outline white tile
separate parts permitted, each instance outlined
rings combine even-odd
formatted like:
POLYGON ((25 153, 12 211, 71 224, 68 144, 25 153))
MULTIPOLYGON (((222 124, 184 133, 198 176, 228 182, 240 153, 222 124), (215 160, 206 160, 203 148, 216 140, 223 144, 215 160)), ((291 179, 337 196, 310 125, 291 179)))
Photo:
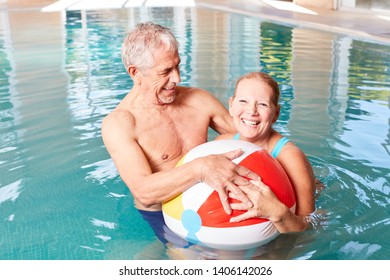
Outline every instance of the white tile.
POLYGON ((263 0, 263 2, 273 7, 281 10, 285 10, 295 12, 307 14, 317 15, 317 13, 311 10, 291 2, 280 1, 272 0, 263 0))
POLYGON ((69 7, 70 6, 80 1, 81 0, 61 0, 46 6, 41 9, 42 12, 53 12, 62 11, 69 7))
POLYGON ((167 6, 172 7, 194 7, 195 5, 195 1, 193 0, 147 0, 145 4, 145 6, 150 7, 163 7, 167 6))
POLYGON ((66 10, 82 10, 101 9, 111 9, 122 8, 127 1, 128 0, 82 0, 71 6, 66 10))
POLYGON ((125 5, 126 9, 128 7, 138 7, 143 6, 146 1, 147 0, 128 0, 126 4, 125 5))

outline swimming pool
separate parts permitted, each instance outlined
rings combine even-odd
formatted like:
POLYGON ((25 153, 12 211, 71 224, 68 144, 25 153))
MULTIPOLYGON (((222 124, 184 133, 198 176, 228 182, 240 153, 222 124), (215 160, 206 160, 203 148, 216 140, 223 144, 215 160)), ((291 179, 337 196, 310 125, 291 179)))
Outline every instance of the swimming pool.
MULTIPOLYGON (((296 143, 309 157, 316 175, 325 185, 316 203, 319 213, 318 223, 313 230, 302 233, 280 236, 266 248, 261 258, 270 259, 390 259, 390 183, 390 46, 338 34, 267 21, 260 18, 196 8, 132 8, 115 10, 57 13, 42 13, 31 11, 2 12, 0 46, 0 259, 78 260, 199 258, 203 252, 181 252, 164 248, 134 208, 130 193, 119 177, 101 139, 100 128, 102 120, 125 95, 132 84, 122 65, 119 52, 124 32, 137 22, 149 20, 171 27, 180 42, 182 84, 204 88, 212 92, 226 105, 236 79, 245 72, 262 70, 269 73, 280 83, 282 91, 282 113, 275 127, 296 143)), ((216 136, 211 130, 209 140, 216 136)))

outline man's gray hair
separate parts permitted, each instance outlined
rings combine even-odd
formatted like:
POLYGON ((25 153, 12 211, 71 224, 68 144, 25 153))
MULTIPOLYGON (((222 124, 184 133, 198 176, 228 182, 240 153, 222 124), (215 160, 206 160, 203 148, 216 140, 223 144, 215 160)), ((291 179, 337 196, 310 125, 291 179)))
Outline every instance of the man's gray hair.
POLYGON ((178 51, 179 46, 178 42, 169 28, 150 22, 138 23, 135 28, 127 34, 123 42, 121 50, 122 60, 127 72, 130 65, 133 65, 142 70, 146 70, 152 68, 154 65, 154 58, 153 54, 157 49, 164 48, 169 51, 173 52, 178 51))

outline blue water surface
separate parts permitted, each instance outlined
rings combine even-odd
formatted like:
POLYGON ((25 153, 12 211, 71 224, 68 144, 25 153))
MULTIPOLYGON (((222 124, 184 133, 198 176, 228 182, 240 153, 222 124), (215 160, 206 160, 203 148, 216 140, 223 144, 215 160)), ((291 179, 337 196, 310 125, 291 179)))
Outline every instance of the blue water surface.
MULTIPOLYGON (((282 112, 275 128, 297 144, 308 155, 316 175, 325 185, 316 202, 318 216, 314 228, 303 233, 282 235, 266 246, 255 257, 267 259, 390 259, 390 46, 344 35, 268 21, 260 18, 196 8, 132 8, 114 10, 43 13, 32 11, 1 11, 0 40, 0 259, 76 260, 129 259, 224 258, 228 256, 197 250, 187 251, 164 247, 134 208, 131 194, 120 178, 102 142, 100 129, 102 120, 115 107, 131 88, 132 82, 121 63, 120 46, 126 31, 139 22, 149 20, 171 27, 180 42, 182 84, 207 89, 227 106, 236 79, 245 72, 262 70, 269 73, 280 83, 282 112)), ((255 254, 234 254, 230 258, 254 258, 255 254)), ((216 133, 210 130, 209 140, 215 139, 216 133)))

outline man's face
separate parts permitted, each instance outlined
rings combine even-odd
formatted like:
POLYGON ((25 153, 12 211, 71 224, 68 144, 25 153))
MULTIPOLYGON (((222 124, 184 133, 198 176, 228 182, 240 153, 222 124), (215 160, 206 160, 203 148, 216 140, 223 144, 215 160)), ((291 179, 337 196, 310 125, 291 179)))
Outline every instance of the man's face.
POLYGON ((153 100, 154 103, 161 105, 168 104, 172 103, 175 99, 176 95, 176 85, 181 82, 179 68, 180 60, 178 52, 174 52, 161 49, 153 53, 155 59, 155 63, 153 67, 149 69, 142 71, 141 72, 143 76, 142 81, 142 86, 148 94, 152 92, 155 95, 150 96, 153 100))

